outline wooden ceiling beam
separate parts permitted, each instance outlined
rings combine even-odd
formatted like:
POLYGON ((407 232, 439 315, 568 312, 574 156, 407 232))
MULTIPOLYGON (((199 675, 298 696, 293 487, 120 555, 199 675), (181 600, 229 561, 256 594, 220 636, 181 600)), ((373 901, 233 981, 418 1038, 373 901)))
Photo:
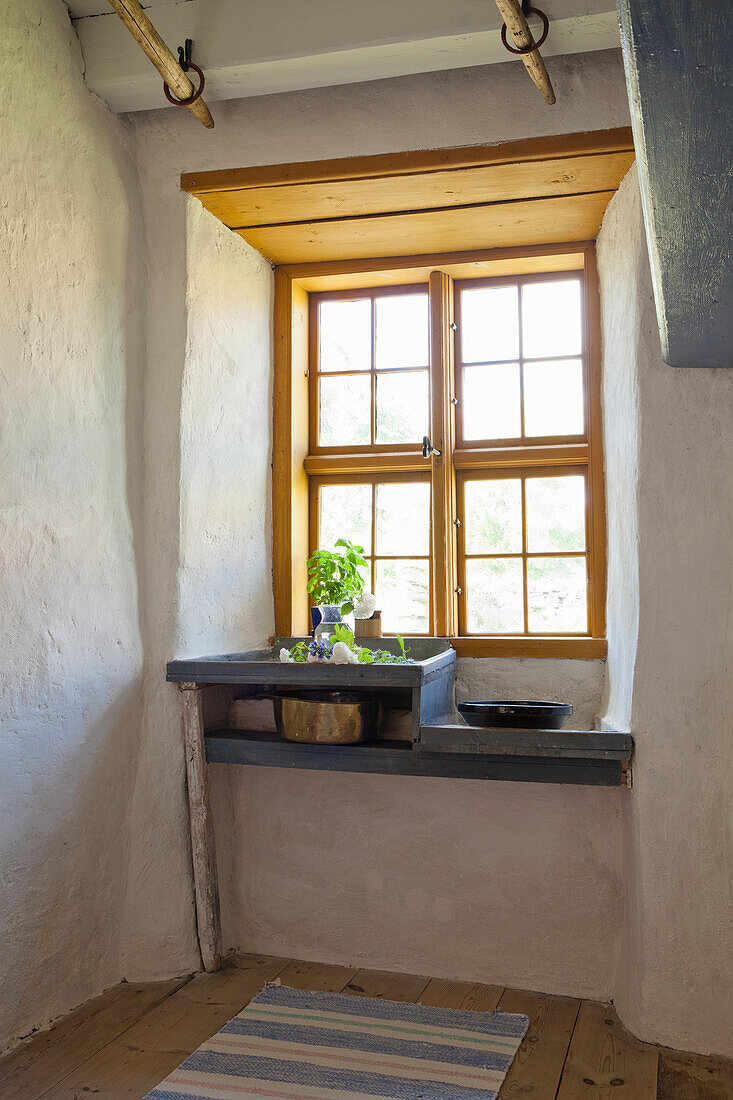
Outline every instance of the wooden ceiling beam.
POLYGON ((153 25, 137 0, 108 0, 111 6, 162 77, 165 84, 199 122, 207 128, 214 128, 214 120, 204 100, 200 97, 189 103, 184 102, 192 97, 196 88, 153 25))
POLYGON ((238 230, 258 226, 381 215, 389 213, 465 206, 476 204, 615 189, 635 158, 632 150, 605 154, 510 163, 398 176, 384 176, 371 179, 367 187, 363 179, 332 182, 295 183, 276 187, 263 187, 209 192, 199 195, 206 208, 230 228, 238 230))
POLYGON ((633 152, 634 146, 631 127, 621 127, 611 129, 569 134, 545 136, 486 145, 474 145, 433 150, 419 150, 333 159, 186 173, 181 175, 181 186, 184 191, 200 196, 207 192, 301 183, 356 180, 372 180, 378 177, 424 173, 472 167, 625 151, 633 152))
POLYGON ((414 254, 418 251, 442 252, 541 243, 594 239, 606 208, 615 191, 608 190, 584 195, 577 194, 470 206, 457 209, 403 212, 371 217, 248 228, 235 231, 273 263, 280 264, 414 254))
POLYGON ((635 157, 629 128, 619 130, 532 139, 488 146, 423 151, 193 174, 182 177, 182 188, 198 197, 204 206, 273 263, 286 264, 407 255, 594 239, 607 205, 635 157))
POLYGON ((519 0, 495 0, 507 31, 511 35, 514 45, 530 77, 548 104, 555 104, 556 98, 544 62, 538 48, 534 47, 534 38, 519 0))

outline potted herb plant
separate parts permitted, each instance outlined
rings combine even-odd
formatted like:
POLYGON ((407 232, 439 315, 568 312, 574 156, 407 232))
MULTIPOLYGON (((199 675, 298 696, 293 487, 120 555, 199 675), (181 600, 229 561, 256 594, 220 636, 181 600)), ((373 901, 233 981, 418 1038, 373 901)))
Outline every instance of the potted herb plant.
POLYGON ((364 577, 361 571, 369 568, 363 556, 363 548, 341 538, 336 541, 335 551, 317 550, 307 561, 308 574, 307 591, 311 595, 314 605, 310 610, 315 634, 326 630, 330 633, 331 625, 341 621, 342 616, 351 612, 364 591, 364 577))

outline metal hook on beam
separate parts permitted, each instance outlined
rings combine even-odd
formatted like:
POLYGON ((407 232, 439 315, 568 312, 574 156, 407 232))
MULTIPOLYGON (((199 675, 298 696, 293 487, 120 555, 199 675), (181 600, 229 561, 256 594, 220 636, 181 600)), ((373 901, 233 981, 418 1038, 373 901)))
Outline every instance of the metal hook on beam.
POLYGON ((187 55, 188 39, 183 51, 183 60, 188 68, 197 71, 202 82, 197 90, 185 70, 154 27, 138 0, 107 0, 161 76, 168 87, 177 98, 170 101, 183 105, 207 128, 214 127, 214 121, 208 108, 201 97, 204 81, 202 71, 190 61, 190 48, 187 55))
POLYGON ((538 48, 546 39, 549 28, 549 22, 546 16, 530 6, 525 7, 525 0, 494 0, 503 19, 502 40, 508 51, 519 54, 528 73, 548 104, 555 104, 556 98, 545 65, 538 48), (539 41, 535 42, 527 21, 527 14, 539 14, 543 21, 543 33, 539 41), (507 32, 512 35, 513 47, 509 45, 507 32))

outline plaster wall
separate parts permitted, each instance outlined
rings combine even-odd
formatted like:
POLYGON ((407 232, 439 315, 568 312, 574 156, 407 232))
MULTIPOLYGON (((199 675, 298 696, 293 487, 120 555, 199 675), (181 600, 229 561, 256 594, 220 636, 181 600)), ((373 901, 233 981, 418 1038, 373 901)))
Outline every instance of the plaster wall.
MULTIPOLYGON (((603 387, 602 391, 607 529, 607 633, 610 656, 606 677, 603 720, 608 729, 630 730, 639 620, 639 523, 638 506, 639 458, 639 377, 638 346, 650 323, 636 276, 644 261, 645 247, 642 229, 627 212, 629 198, 614 199, 607 210, 597 244, 597 254, 602 311, 603 387)), ((622 197, 633 187, 633 173, 623 185, 622 197)))
POLYGON ((2 107, 0 238, 0 636, 2 753, 0 757, 0 929, 0 1048, 124 978, 120 916, 127 887, 128 815, 140 718, 141 643, 136 576, 140 495, 138 377, 141 361, 137 197, 128 128, 84 88, 80 52, 64 5, 56 0, 0 0, 0 100, 2 107), (134 464, 125 463, 129 444, 134 464))
MULTIPOLYGON (((271 274, 263 260, 178 189, 180 171, 480 142, 621 125, 629 120, 619 58, 615 53, 549 59, 559 104, 545 110, 518 63, 216 105, 217 129, 205 132, 184 112, 155 112, 121 123, 83 89, 79 56, 63 6, 55 0, 0 1, 4 56, 2 168, 8 185, 0 218, 4 289, 0 304, 0 441, 6 474, 2 501, 3 723, 2 865, 4 870, 1 1044, 121 979, 166 977, 198 965, 177 692, 163 683, 164 662, 172 656, 260 643, 271 630, 269 508, 271 274), (142 194, 140 207, 130 148, 131 130, 142 194)), ((603 301, 607 340, 606 413, 634 410, 620 437, 607 434, 611 529, 619 541, 611 567, 611 646, 607 717, 630 725, 637 739, 636 787, 628 791, 212 768, 227 945, 604 997, 614 992, 627 1024, 644 1038, 730 1054, 730 900, 732 879, 731 748, 725 725, 733 701, 725 657, 730 605, 730 377, 721 371, 671 372, 661 361, 634 177, 613 202, 601 238, 602 271, 627 285, 603 301), (639 615, 620 599, 638 571, 639 615)), ((590 725, 601 694, 602 662, 461 661, 459 693, 564 694, 576 704, 576 722, 590 725)))
MULTIPOLYGON (((732 573, 730 551, 733 522, 729 472, 733 469, 733 373, 705 368, 671 369, 662 362, 636 173, 633 168, 609 207, 599 240, 607 345, 614 343, 632 369, 621 374, 621 385, 637 398, 631 403, 638 436, 619 420, 616 428, 632 454, 623 456, 620 448, 608 451, 609 479, 625 480, 629 520, 627 553, 638 558, 639 609, 635 661, 630 648, 619 653, 617 698, 628 699, 633 676, 631 727, 636 743, 634 782, 624 827, 624 948, 616 989, 616 1000, 624 1021, 639 1037, 686 1049, 733 1055, 733 745, 730 734, 733 682, 731 671, 732 573), (612 290, 621 281, 627 290, 612 290), (633 512, 638 511, 638 535, 633 512)), ((634 627, 628 608, 620 607, 616 617, 634 627)), ((615 652, 609 649, 610 680, 613 685, 615 652)), ((615 379, 608 373, 605 380, 607 398, 615 379)))
MULTIPOLYGON (((267 484, 259 460, 269 441, 270 411, 249 388, 262 378, 264 347, 255 303, 264 308, 262 270, 245 245, 177 189, 180 172, 483 142, 625 125, 628 112, 619 54, 610 52, 547 61, 558 95, 557 107, 546 111, 520 65, 510 64, 215 104, 216 129, 203 131, 185 112, 158 111, 132 116, 144 199, 149 277, 146 402, 146 513, 150 530, 146 605, 151 619, 146 680, 145 751, 156 776, 139 805, 150 835, 167 838, 159 850, 148 844, 128 940, 140 975, 175 958, 176 920, 189 922, 183 942, 193 944, 190 878, 174 876, 188 858, 176 689, 163 684, 164 662, 173 656, 256 644, 270 632, 271 605, 262 606, 260 585, 269 529, 267 484), (158 872, 179 898, 178 914, 158 913, 158 872), (210 343, 223 318, 226 335, 223 349, 210 343), (221 461, 226 465, 219 499, 209 507, 207 497, 219 488, 221 461), (172 869, 170 850, 178 835, 179 843, 172 869), (253 478, 240 476, 254 460, 253 478)), ((609 996, 615 970, 621 909, 620 828, 621 791, 341 775, 214 767, 212 777, 225 940, 228 947, 490 980, 587 996, 609 996)), ((517 696, 557 694, 577 704, 576 721, 593 726, 602 693, 604 662, 461 661, 460 691, 501 691, 517 696)))
POLYGON ((190 655, 266 646, 274 630, 271 572, 271 479, 272 333, 273 275, 270 267, 257 252, 211 218, 197 200, 187 200, 187 334, 181 408, 181 516, 179 586, 179 646, 190 655))
POLYGON ((556 699, 573 703, 573 712, 566 724, 566 728, 588 730, 597 728, 604 691, 606 662, 602 660, 501 658, 459 658, 457 662, 456 683, 456 700, 461 701, 486 697, 520 699, 556 699))

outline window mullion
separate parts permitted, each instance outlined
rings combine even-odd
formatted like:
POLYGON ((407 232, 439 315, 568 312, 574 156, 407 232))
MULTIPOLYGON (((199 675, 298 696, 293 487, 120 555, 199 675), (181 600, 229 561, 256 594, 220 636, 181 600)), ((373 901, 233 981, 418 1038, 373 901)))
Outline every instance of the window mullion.
POLYGON ((522 567, 523 601, 524 633, 529 635, 529 611, 528 588, 528 563, 527 554, 528 550, 527 531, 526 488, 526 477, 521 477, 521 508, 522 530, 522 567))
POLYGON ((371 392, 370 421, 371 443, 372 447, 376 444, 377 434, 377 416, 376 369, 376 303, 373 295, 371 301, 371 371, 370 376, 371 392))
POLYGON ((429 428, 433 448, 442 453, 431 456, 433 572, 432 584, 435 633, 439 636, 456 636, 458 631, 456 516, 456 492, 453 452, 455 444, 454 372, 453 363, 453 295, 451 278, 443 272, 433 271, 429 278, 431 424, 429 428))

